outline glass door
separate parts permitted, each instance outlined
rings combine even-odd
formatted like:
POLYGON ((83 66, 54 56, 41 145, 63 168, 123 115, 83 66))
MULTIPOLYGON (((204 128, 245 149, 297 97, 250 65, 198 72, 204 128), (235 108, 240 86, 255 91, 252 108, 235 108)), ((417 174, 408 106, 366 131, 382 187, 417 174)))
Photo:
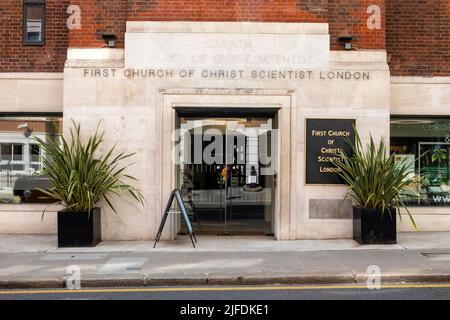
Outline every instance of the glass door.
POLYGON ((232 216, 234 211, 236 213, 236 206, 242 198, 241 189, 240 189, 245 183, 246 148, 246 135, 238 131, 238 120, 232 120, 228 119, 226 124, 225 145, 225 170, 224 174, 226 179, 225 184, 224 201, 225 205, 224 228, 222 235, 231 235, 233 231, 237 231, 236 225, 237 219, 236 215, 232 216))
POLYGON ((267 160, 272 158, 272 131, 273 119, 247 118, 205 118, 179 117, 180 140, 178 144, 178 185, 190 208, 194 221, 200 221, 196 226, 196 233, 203 233, 225 235, 252 234, 272 234, 274 177, 275 173, 272 167, 273 163, 267 160))

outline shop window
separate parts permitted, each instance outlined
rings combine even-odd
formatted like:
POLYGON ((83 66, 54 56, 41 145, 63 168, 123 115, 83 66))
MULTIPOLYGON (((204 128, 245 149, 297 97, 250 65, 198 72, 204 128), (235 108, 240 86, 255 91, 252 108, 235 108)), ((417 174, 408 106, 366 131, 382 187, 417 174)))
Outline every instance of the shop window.
POLYGON ((391 118, 391 152, 394 152, 398 161, 406 161, 410 167, 410 174, 415 176, 422 182, 415 186, 411 186, 417 190, 417 195, 409 197, 407 202, 411 205, 432 206, 450 206, 450 118, 391 118))
POLYGON ((40 174, 43 166, 42 160, 45 155, 40 147, 35 140, 36 136, 42 139, 58 139, 58 135, 59 129, 62 125, 62 120, 59 116, 55 117, 25 117, 27 116, 16 117, 0 116, 0 203, 6 204, 30 203, 49 202, 42 198, 43 194, 36 189, 49 189, 51 185, 48 178, 40 174))
POLYGON ((44 44, 45 36, 45 0, 24 0, 23 9, 23 40, 24 44, 40 45, 44 44))

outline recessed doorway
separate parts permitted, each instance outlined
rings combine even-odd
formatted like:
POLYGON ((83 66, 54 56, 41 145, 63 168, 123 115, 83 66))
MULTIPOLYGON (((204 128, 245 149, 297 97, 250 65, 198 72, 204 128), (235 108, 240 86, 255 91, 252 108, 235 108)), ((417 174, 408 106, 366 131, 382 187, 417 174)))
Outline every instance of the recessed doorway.
MULTIPOLYGON (((179 136, 177 155, 177 185, 183 196, 193 217, 198 219, 199 223, 195 224, 196 232, 202 234, 235 235, 272 235, 274 228, 274 209, 276 181, 277 137, 277 110, 269 109, 257 112, 248 110, 228 111, 210 109, 206 112, 193 109, 182 109, 177 111, 176 119, 179 136)), ((183 228, 180 222, 178 229, 182 234, 183 228)))

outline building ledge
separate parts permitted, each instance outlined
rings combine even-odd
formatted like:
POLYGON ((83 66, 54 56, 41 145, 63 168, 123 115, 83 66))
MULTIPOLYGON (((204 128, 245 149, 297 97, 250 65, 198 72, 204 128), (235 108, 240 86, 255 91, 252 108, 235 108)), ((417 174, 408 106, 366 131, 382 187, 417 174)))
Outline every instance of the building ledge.
POLYGON ((67 60, 124 60, 124 49, 110 48, 68 48, 67 60))
POLYGON ((450 77, 422 77, 400 76, 392 76, 391 79, 391 83, 394 84, 450 84, 450 77))
POLYGON ((127 33, 207 33, 252 34, 316 34, 329 35, 329 28, 328 23, 279 23, 257 22, 198 22, 180 21, 176 22, 172 21, 127 21, 127 33))
POLYGON ((63 78, 63 73, 45 72, 18 72, 16 73, 0 73, 0 79, 4 79, 25 80, 62 80, 63 78))

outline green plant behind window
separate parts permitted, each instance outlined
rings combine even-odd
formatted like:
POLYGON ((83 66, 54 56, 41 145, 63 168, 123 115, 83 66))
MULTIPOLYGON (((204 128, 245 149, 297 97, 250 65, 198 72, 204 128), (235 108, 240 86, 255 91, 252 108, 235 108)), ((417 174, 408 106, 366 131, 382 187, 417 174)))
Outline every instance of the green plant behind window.
POLYGON ((124 173, 128 166, 122 166, 121 162, 135 155, 134 153, 119 153, 115 155, 116 145, 101 155, 99 148, 103 143, 104 132, 99 132, 99 124, 94 135, 89 138, 87 142, 83 144, 80 134, 81 130, 80 125, 73 122, 73 126, 70 130, 70 142, 60 132, 60 137, 56 138, 51 137, 45 141, 39 138, 35 138, 44 151, 43 166, 42 174, 48 176, 54 186, 48 190, 39 189, 49 199, 54 200, 56 204, 61 204, 68 210, 80 212, 89 212, 101 201, 105 201, 116 214, 117 212, 111 201, 112 196, 120 197, 122 192, 127 192, 137 201, 144 205, 144 198, 138 190, 123 181, 127 179, 137 181, 137 179, 124 173))
POLYGON ((439 166, 441 163, 441 161, 445 161, 447 158, 447 151, 446 149, 438 148, 433 150, 432 158, 432 162, 434 162, 438 161, 439 166))
POLYGON ((414 227, 417 228, 416 224, 409 210, 405 204, 405 200, 409 197, 414 196, 419 196, 416 190, 410 186, 420 184, 416 177, 410 175, 410 163, 407 161, 396 163, 394 154, 389 155, 384 139, 382 139, 377 146, 371 135, 369 145, 364 148, 357 130, 355 128, 355 142, 347 141, 351 146, 352 155, 346 154, 343 150, 340 155, 341 161, 334 163, 339 169, 339 174, 348 187, 346 198, 351 197, 358 207, 369 209, 380 209, 383 214, 386 209, 397 208, 401 219, 400 208, 405 209, 414 227))

